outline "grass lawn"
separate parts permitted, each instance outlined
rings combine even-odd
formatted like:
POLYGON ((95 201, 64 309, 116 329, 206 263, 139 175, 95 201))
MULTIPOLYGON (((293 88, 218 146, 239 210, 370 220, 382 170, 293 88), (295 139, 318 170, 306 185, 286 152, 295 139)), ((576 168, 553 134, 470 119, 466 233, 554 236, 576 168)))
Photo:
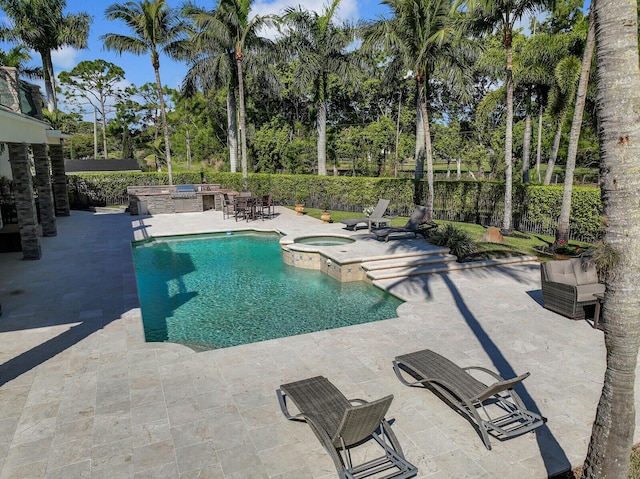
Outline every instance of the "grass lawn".
MULTIPOLYGON (((551 245, 554 241, 554 237, 534 234, 518 233, 512 237, 505 237, 505 244, 488 243, 479 241, 486 232, 486 228, 480 225, 467 223, 451 222, 436 220, 439 225, 453 224, 459 227, 469 234, 472 239, 478 244, 478 252, 473 256, 477 259, 490 259, 520 255, 531 255, 539 257, 542 261, 552 259, 548 256, 542 255, 533 247, 543 247, 551 245)), ((361 216, 357 212, 331 211, 332 222, 337 223, 343 219, 361 216)), ((319 219, 322 210, 314 208, 305 208, 305 213, 312 217, 319 219)), ((404 226, 408 219, 407 217, 397 217, 391 221, 392 226, 404 226)), ((588 246, 588 243, 572 242, 570 244, 577 244, 581 246, 588 246)))

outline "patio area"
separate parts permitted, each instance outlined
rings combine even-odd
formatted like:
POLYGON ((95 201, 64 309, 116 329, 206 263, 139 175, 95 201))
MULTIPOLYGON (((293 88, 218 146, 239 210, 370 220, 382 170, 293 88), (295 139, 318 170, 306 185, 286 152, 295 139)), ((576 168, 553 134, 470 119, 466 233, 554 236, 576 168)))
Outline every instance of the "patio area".
MULTIPOLYGON (((57 217, 58 236, 41 238, 42 260, 24 261, 21 253, 0 253, 0 405, 0 478, 92 478, 328 479, 337 477, 333 464, 307 425, 287 421, 280 412, 275 393, 280 384, 323 374, 349 398, 375 399, 391 393, 395 396, 389 416, 407 459, 419 468, 419 478, 444 479, 473 478, 543 478, 583 462, 606 366, 603 333, 583 321, 573 321, 541 308, 539 264, 531 262, 388 280, 376 283, 405 300, 394 319, 200 353, 183 346, 169 343, 145 343, 131 253, 131 241, 147 237, 253 228, 280 231, 289 235, 346 234, 360 239, 372 255, 393 254, 405 248, 417 248, 421 240, 376 242, 364 231, 348 232, 339 224, 327 224, 279 207, 275 219, 238 223, 215 211, 149 217, 71 211, 71 217, 57 217), (390 365, 394 356, 425 348, 436 350, 461 366, 482 365, 508 377, 530 371, 532 375, 517 389, 529 409, 547 418, 546 426, 507 441, 492 440, 493 450, 487 451, 473 426, 429 391, 401 386, 390 365)), ((640 442, 640 421, 637 417, 635 442, 640 442)))

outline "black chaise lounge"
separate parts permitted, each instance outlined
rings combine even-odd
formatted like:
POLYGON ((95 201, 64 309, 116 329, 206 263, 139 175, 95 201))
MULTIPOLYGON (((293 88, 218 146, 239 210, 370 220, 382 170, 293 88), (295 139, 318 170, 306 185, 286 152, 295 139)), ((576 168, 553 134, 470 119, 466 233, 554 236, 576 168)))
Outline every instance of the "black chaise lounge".
POLYGON ((338 472, 340 479, 357 479, 375 476, 380 479, 407 479, 417 476, 417 468, 405 459, 399 442, 384 417, 393 399, 392 395, 370 402, 358 399, 348 400, 326 377, 318 376, 282 385, 277 391, 277 395, 281 409, 286 419, 307 422, 325 449, 333 460, 338 472), (350 450, 371 440, 377 442, 383 450, 383 455, 358 465, 352 464, 350 450), (292 401, 300 413, 293 415, 288 410, 287 399, 292 401))
POLYGON ((386 241, 391 237, 399 234, 403 236, 407 236, 407 234, 413 234, 415 238, 419 233, 424 235, 424 233, 430 229, 437 227, 437 224, 431 221, 425 221, 426 207, 422 206, 415 206, 415 208, 404 227, 384 227, 371 230, 378 240, 383 239, 386 241))
POLYGON ((379 199, 377 204, 370 216, 366 217, 348 218, 340 221, 346 225, 344 229, 351 230, 356 230, 359 223, 365 223, 370 231, 373 225, 377 226, 390 224, 390 221, 395 217, 386 217, 385 214, 391 200, 383 199, 379 199))
POLYGON ((432 388, 454 406, 477 426, 487 449, 491 449, 489 431, 499 438, 508 438, 530 431, 544 424, 544 419, 538 414, 528 411, 513 387, 528 377, 528 372, 512 379, 505 380, 495 373, 482 367, 471 367, 461 368, 446 358, 430 350, 423 350, 396 357, 392 364, 399 381, 408 386, 423 386, 432 388), (470 374, 469 370, 480 371, 490 376, 495 382, 488 386, 470 374), (412 381, 404 379, 407 374, 416 380, 412 381))

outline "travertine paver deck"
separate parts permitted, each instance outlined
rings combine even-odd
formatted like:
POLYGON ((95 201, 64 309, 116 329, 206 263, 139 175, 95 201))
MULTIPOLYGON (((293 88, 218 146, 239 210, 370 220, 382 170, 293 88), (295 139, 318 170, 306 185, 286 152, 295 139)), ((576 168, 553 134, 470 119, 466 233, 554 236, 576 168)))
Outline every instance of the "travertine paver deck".
MULTIPOLYGON (((72 212, 71 217, 58 218, 58 237, 42 238, 42 260, 23 261, 20 254, 0 254, 0 299, 4 313, 0 318, 0 479, 17 478, 240 478, 315 479, 336 477, 334 467, 307 426, 286 421, 280 413, 274 391, 282 383, 322 373, 349 397, 376 398, 389 393, 396 395, 391 410, 395 429, 410 461, 419 467, 421 478, 539 478, 581 462, 585 452, 604 371, 603 335, 585 322, 574 322, 543 309, 540 304, 539 268, 535 263, 472 270, 403 280, 387 280, 381 284, 408 301, 398 309, 399 318, 197 354, 182 345, 144 343, 130 244, 135 237, 246 228, 248 223, 223 220, 221 212, 211 212, 147 217, 72 212), (468 422, 428 391, 403 387, 392 374, 391 361, 395 355, 428 346, 462 365, 485 365, 507 375, 531 371, 520 392, 528 406, 549 418, 546 428, 505 442, 494 440, 489 452, 468 422)), ((300 234, 346 231, 280 208, 276 219, 252 222, 248 226, 300 234)), ((417 246, 398 241, 376 244, 362 241, 363 248, 388 248, 387 253, 417 246)), ((353 234, 365 239, 363 230, 353 234)))

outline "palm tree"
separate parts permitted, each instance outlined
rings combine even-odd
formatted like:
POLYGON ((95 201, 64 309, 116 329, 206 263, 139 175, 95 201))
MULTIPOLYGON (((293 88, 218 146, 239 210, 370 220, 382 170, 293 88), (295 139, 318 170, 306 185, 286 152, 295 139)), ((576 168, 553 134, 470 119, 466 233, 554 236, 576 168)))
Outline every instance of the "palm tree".
POLYGON ((229 150, 231 172, 237 172, 238 153, 237 122, 237 101, 236 96, 237 74, 233 48, 230 43, 226 26, 216 10, 208 11, 199 8, 192 4, 188 4, 183 9, 183 14, 193 21, 195 29, 190 38, 190 46, 186 51, 186 60, 191 64, 183 82, 183 91, 188 95, 192 95, 199 88, 206 92, 225 87, 227 91, 226 99, 227 107, 227 142, 229 150))
POLYGON ((199 85, 208 90, 215 87, 224 86, 228 88, 227 102, 228 110, 228 127, 231 164, 231 171, 235 172, 237 163, 236 95, 234 90, 237 88, 239 131, 241 143, 241 164, 243 181, 246 181, 248 173, 244 76, 245 66, 251 67, 272 57, 269 53, 272 49, 272 41, 257 35, 264 25, 271 25, 271 17, 249 16, 252 0, 221 0, 216 10, 208 11, 190 4, 184 7, 183 11, 194 23, 197 32, 192 36, 186 57, 192 63, 185 79, 185 88, 190 90, 199 85), (259 51, 259 55, 252 54, 259 51))
POLYGON ((317 135, 318 175, 326 175, 326 135, 328 88, 329 75, 334 74, 342 81, 353 80, 355 76, 356 65, 350 61, 346 50, 354 38, 354 29, 347 25, 337 26, 333 23, 340 0, 334 0, 319 14, 302 9, 290 7, 284 10, 283 21, 288 27, 285 37, 281 40, 280 45, 284 52, 290 52, 297 57, 296 70, 294 76, 296 85, 305 88, 311 86, 317 110, 317 135))
POLYGON ((505 162, 505 189, 504 212, 502 231, 507 234, 512 234, 512 155, 513 133, 513 96, 514 92, 513 75, 513 53, 512 49, 513 31, 516 22, 526 15, 534 12, 542 6, 545 0, 462 0, 460 4, 466 8, 470 25, 476 32, 491 32, 495 30, 500 31, 502 35, 502 41, 506 55, 505 75, 506 107, 505 162))
POLYGON ((557 158, 559 152, 563 129, 565 122, 575 98, 581 69, 580 59, 573 55, 570 55, 560 61, 556 66, 554 74, 554 84, 549 93, 549 108, 555 119, 556 130, 554 136, 552 148, 545 174, 544 185, 549 185, 553 175, 553 171, 557 158))
POLYGON ((63 11, 66 6, 66 0, 0 0, 0 6, 11 21, 11 25, 0 27, 0 39, 16 43, 20 42, 37 52, 42 57, 42 66, 49 111, 55 111, 57 107, 55 78, 51 56, 51 52, 65 46, 76 48, 86 48, 91 17, 86 13, 69 14, 63 15, 63 11))
POLYGON ((18 45, 11 48, 7 51, 0 49, 0 66, 12 67, 17 69, 19 75, 23 75, 29 78, 38 79, 43 78, 43 71, 41 67, 32 68, 25 65, 31 60, 31 56, 29 53, 28 48, 23 45, 18 45))
POLYGON ((614 276, 607 279, 603 309, 605 324, 606 368, 604 382, 582 475, 583 479, 600 478, 628 478, 630 454, 634 436, 636 402, 634 398, 637 359, 640 346, 640 299, 637 294, 638 274, 638 258, 640 251, 640 175, 634 173, 640 170, 640 134, 637 118, 640 107, 640 72, 638 57, 637 3, 624 0, 593 0, 590 8, 595 8, 595 17, 598 120, 602 178, 601 189, 607 226, 604 242, 618 253, 619 259, 614 276))
POLYGON ((135 33, 131 36, 112 33, 101 36, 107 50, 114 50, 118 53, 129 52, 138 55, 149 53, 154 70, 163 128, 166 159, 170 186, 173 181, 169 135, 164 97, 160 75, 160 65, 159 50, 170 55, 176 55, 176 46, 185 37, 186 27, 168 6, 165 0, 140 0, 138 3, 131 1, 124 4, 114 3, 105 10, 105 17, 110 20, 122 20, 135 33))
POLYGON ((433 212, 433 161, 429 115, 429 106, 431 94, 430 80, 437 73, 458 91, 464 91, 464 85, 469 83, 464 75, 470 71, 468 67, 472 63, 473 52, 465 42, 456 26, 456 21, 460 19, 455 12, 451 12, 452 4, 450 0, 384 0, 382 3, 390 7, 394 15, 391 19, 379 21, 363 27, 364 48, 381 47, 386 51, 394 52, 388 70, 390 74, 413 72, 417 88, 416 147, 415 157, 416 161, 415 178, 420 179, 424 174, 424 162, 426 158, 428 191, 427 202, 427 219, 431 220, 433 212))
POLYGON ((592 7, 588 19, 588 29, 587 38, 582 63, 571 130, 565 170, 565 179, 563 193, 563 197, 556 235, 556 243, 567 243, 569 239, 569 226, 573 183, 578 144, 581 128, 584 109, 586 101, 593 53, 595 48, 595 27, 594 10, 592 7))

